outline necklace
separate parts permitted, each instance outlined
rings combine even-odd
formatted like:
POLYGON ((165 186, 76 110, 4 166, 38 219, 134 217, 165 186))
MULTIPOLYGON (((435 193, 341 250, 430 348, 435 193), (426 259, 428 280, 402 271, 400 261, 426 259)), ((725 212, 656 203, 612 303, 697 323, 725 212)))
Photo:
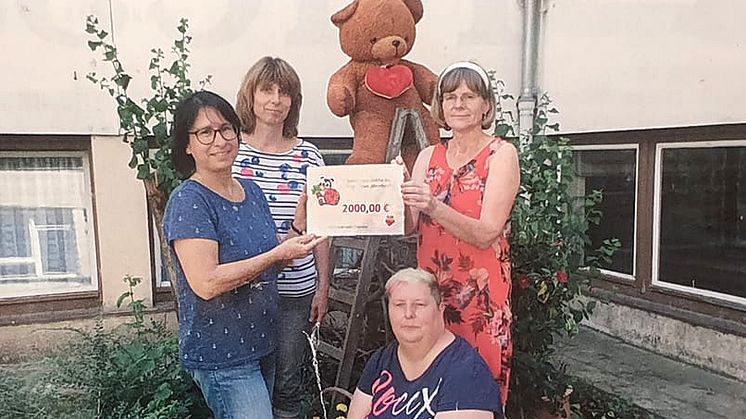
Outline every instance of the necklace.
POLYGON ((214 187, 207 182, 205 180, 202 175, 196 173, 192 176, 192 180, 197 182, 229 201, 233 202, 237 202, 242 200, 240 195, 240 191, 236 187, 237 181, 232 178, 229 186, 223 190, 219 188, 214 187))

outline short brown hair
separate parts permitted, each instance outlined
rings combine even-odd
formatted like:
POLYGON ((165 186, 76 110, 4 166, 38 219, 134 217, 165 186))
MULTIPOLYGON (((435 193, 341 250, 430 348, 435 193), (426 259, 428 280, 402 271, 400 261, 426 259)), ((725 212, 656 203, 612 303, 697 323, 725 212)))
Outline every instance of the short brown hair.
POLYGON ((446 129, 450 129, 444 119, 442 106, 444 94, 452 92, 457 89, 462 82, 465 82, 467 87, 488 102, 489 106, 489 111, 483 116, 482 123, 482 129, 486 129, 490 127, 495 120, 496 102, 493 90, 491 84, 486 86, 481 76, 474 70, 467 68, 459 67, 446 72, 440 76, 434 95, 431 108, 431 114, 437 124, 446 129))
POLYGON ((298 135, 297 128, 300 116, 300 109, 302 102, 301 85, 299 77, 293 68, 284 59, 265 56, 259 60, 249 69, 244 78, 237 95, 237 112, 240 118, 243 130, 248 134, 252 134, 256 126, 256 117, 254 113, 254 94, 258 88, 268 85, 277 84, 282 92, 291 96, 291 106, 283 125, 283 137, 292 138, 298 135))

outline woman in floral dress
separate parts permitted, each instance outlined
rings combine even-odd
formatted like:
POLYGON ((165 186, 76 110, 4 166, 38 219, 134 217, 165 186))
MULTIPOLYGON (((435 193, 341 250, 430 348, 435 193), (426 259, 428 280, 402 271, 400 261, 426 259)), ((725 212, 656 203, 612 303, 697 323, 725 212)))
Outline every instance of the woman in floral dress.
POLYGON ((510 298, 511 290, 511 265, 509 254, 510 213, 521 181, 516 150, 512 144, 484 133, 495 119, 495 101, 489 77, 482 68, 472 62, 458 62, 446 68, 439 78, 432 109, 433 116, 443 128, 452 130, 453 138, 422 150, 414 164, 411 179, 402 185, 403 200, 407 206, 407 232, 419 232, 418 266, 436 275, 444 297, 446 323, 451 331, 464 338, 476 348, 487 363, 500 388, 503 405, 507 399, 512 351, 510 298))

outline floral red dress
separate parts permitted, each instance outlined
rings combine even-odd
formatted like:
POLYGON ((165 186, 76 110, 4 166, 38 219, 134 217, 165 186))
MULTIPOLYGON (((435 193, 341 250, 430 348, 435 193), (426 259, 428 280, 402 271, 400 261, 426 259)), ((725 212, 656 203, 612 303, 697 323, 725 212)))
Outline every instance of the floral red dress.
MULTIPOLYGON (((418 263, 421 268, 432 273, 436 276, 444 298, 446 324, 453 333, 464 338, 475 347, 487 363, 500 388, 503 404, 507 399, 512 351, 510 296, 511 292, 511 263, 509 257, 509 222, 492 246, 484 250, 460 240, 425 214, 420 214, 419 228, 420 238, 418 253, 418 263)), ((450 168, 446 159, 447 143, 436 145, 429 163, 425 180, 436 198, 460 213, 476 219, 480 217, 482 201, 491 158, 505 141, 497 137, 466 164, 456 170, 450 168)))

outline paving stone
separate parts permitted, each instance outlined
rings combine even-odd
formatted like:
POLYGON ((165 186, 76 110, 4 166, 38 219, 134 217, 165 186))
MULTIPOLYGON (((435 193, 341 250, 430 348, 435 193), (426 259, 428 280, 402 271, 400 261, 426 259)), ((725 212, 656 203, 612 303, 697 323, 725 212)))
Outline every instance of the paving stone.
POLYGON ((582 326, 580 333, 572 339, 563 339, 558 342, 557 358, 568 365, 567 373, 581 378, 605 391, 618 395, 641 407, 667 418, 698 419, 746 419, 746 383, 727 377, 629 345, 618 339, 582 326))

